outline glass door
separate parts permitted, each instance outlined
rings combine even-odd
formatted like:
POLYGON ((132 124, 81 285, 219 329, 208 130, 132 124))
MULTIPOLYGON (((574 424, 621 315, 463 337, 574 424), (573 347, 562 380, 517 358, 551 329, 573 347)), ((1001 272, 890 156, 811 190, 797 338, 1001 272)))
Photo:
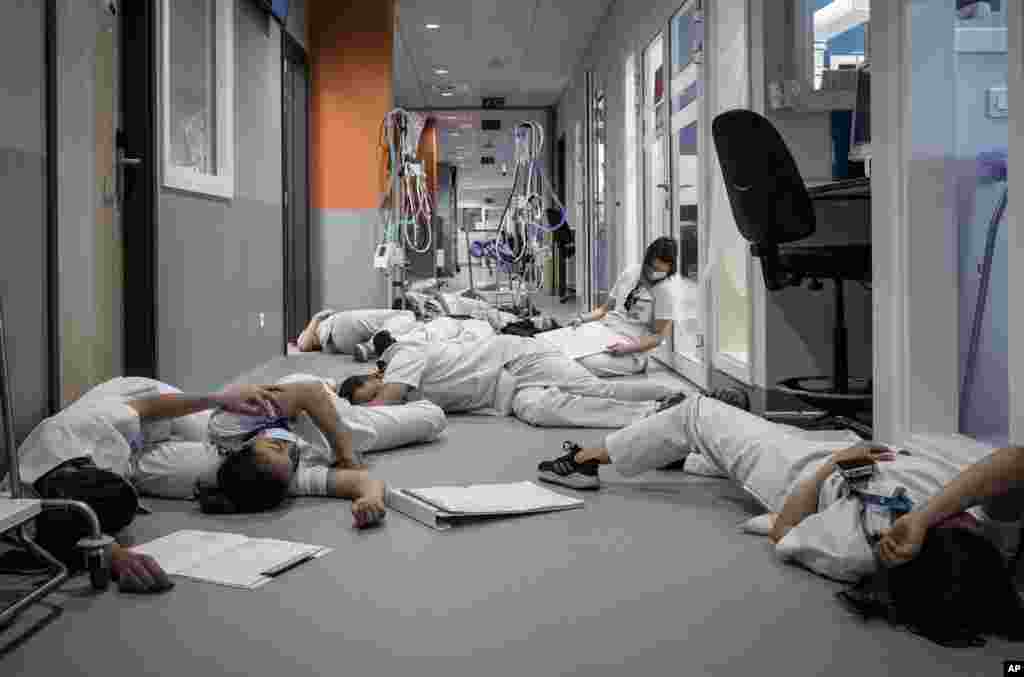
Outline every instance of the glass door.
POLYGON ((681 306, 677 311, 675 322, 673 360, 677 369, 689 379, 702 386, 707 382, 704 346, 704 313, 708 303, 704 291, 709 287, 698 283, 702 268, 701 253, 706 225, 701 206, 704 189, 704 173, 702 169, 705 158, 703 145, 705 118, 702 114, 704 85, 703 60, 704 23, 700 0, 689 0, 671 20, 670 33, 671 74, 669 92, 671 167, 673 191, 671 197, 674 204, 670 214, 675 221, 673 233, 679 244, 679 275, 683 289, 681 306))
POLYGON ((644 69, 643 118, 644 180, 644 247, 658 237, 672 234, 669 217, 671 202, 669 174, 669 164, 666 160, 667 151, 666 140, 667 101, 664 72, 664 39, 660 32, 643 52, 644 69))

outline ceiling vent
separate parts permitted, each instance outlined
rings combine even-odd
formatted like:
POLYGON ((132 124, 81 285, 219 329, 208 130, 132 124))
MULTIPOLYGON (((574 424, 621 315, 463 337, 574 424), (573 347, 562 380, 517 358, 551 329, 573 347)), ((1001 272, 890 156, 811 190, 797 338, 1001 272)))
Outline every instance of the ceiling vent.
POLYGON ((482 119, 481 123, 483 131, 500 131, 502 126, 500 119, 482 119))

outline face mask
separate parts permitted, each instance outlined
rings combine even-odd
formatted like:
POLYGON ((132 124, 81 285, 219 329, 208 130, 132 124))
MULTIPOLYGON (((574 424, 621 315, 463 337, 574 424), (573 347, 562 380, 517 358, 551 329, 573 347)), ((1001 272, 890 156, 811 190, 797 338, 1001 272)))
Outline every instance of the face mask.
POLYGON ((260 434, 260 436, 284 441, 289 443, 296 444, 298 441, 298 437, 286 429, 280 428, 272 428, 264 430, 260 434))
POLYGON ((656 282, 660 281, 664 279, 668 276, 668 272, 660 272, 656 270, 652 267, 648 267, 645 271, 645 276, 648 281, 652 282, 656 282))

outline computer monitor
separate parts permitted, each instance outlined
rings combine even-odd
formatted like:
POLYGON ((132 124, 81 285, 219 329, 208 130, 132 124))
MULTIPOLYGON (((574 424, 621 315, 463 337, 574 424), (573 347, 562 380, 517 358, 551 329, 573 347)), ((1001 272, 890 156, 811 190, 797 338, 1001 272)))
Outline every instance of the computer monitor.
POLYGON ((854 108, 851 123, 851 130, 849 160, 854 161, 866 161, 871 159, 870 98, 870 65, 867 61, 857 68, 857 81, 854 108))

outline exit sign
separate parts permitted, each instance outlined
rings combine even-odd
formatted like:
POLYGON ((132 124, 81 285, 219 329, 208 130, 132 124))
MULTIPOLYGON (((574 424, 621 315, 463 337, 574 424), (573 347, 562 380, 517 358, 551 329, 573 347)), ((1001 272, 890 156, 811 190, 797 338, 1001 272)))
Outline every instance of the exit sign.
POLYGON ((482 97, 482 109, 500 109, 505 107, 505 97, 482 97))

